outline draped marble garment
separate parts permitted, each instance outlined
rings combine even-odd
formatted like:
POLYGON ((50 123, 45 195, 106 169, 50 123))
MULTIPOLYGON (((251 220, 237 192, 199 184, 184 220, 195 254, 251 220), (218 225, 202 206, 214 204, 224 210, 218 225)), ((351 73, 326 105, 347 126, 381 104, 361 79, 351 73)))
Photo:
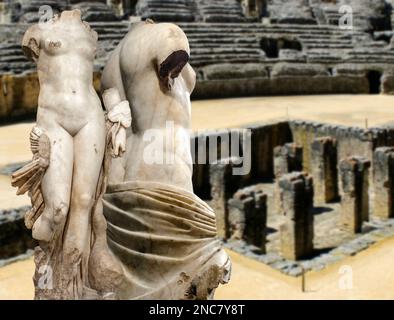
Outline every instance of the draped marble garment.
POLYGON ((153 182, 129 182, 116 185, 110 185, 104 197, 104 214, 107 221, 107 239, 110 249, 121 262, 125 279, 117 293, 118 297, 122 299, 191 299, 210 298, 219 283, 227 283, 230 275, 230 261, 227 255, 221 247, 220 241, 216 235, 216 222, 215 215, 211 208, 195 195, 185 190, 175 187, 153 182), (199 281, 204 278, 209 278, 208 287, 202 288, 199 281))

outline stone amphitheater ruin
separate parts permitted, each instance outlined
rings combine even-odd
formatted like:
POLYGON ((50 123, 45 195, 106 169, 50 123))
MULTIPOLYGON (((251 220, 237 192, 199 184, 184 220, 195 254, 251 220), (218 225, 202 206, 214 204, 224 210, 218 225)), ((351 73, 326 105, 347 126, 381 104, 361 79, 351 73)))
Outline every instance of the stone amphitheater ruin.
MULTIPOLYGON (((3 2, 0 30, 0 120, 5 121, 27 117, 35 113, 39 87, 34 65, 24 58, 20 45, 22 35, 30 23, 37 21, 40 5, 51 5, 56 11, 75 6, 82 9, 85 18, 99 34, 99 47, 95 64, 95 87, 99 90, 101 71, 110 53, 126 33, 133 21, 148 19, 177 23, 187 34, 191 47, 191 64, 196 69, 198 80, 193 99, 272 95, 324 94, 392 94, 394 90, 394 74, 393 1, 375 0, 281 0, 261 1, 262 7, 257 15, 252 1, 219 0, 133 0, 96 2, 20 0, 3 2), (353 28, 339 27, 343 5, 350 5, 353 9, 353 28)), ((194 187, 197 194, 214 208, 218 216, 219 233, 227 247, 296 277, 306 270, 318 270, 347 256, 353 255, 382 239, 394 236, 394 128, 382 127, 364 129, 311 122, 289 121, 251 126, 251 172, 245 176, 233 176, 230 169, 236 165, 231 159, 223 158, 216 163, 194 165, 194 187)), ((0 217, 0 259, 11 259, 34 245, 23 226, 21 209, 3 211, 0 217)), ((204 157, 208 158, 210 151, 208 140, 217 140, 221 150, 230 149, 231 141, 222 139, 222 132, 197 134, 192 138, 195 145, 203 145, 204 157)), ((12 167, 2 169, 4 174, 16 169, 12 167)))

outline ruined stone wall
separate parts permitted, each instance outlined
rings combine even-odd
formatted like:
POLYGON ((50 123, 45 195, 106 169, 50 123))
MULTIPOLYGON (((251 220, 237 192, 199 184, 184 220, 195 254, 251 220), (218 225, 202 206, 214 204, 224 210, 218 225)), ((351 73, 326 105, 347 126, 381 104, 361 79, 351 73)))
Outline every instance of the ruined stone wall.
MULTIPOLYGON (((340 195, 344 192, 339 169, 342 160, 354 157, 362 158, 371 163, 372 167, 366 174, 364 183, 369 184, 368 194, 373 195, 375 190, 372 172, 379 170, 385 172, 385 168, 376 161, 373 161, 375 149, 384 146, 394 146, 394 128, 376 128, 364 129, 353 127, 339 126, 320 123, 301 121, 291 121, 271 124, 256 125, 250 128, 252 133, 251 145, 252 157, 250 174, 243 176, 234 176, 231 171, 233 167, 232 161, 227 161, 208 164, 209 148, 208 140, 220 137, 225 132, 219 132, 200 134, 206 139, 201 140, 206 149, 204 156, 207 160, 206 164, 195 164, 193 178, 195 192, 214 207, 218 217, 219 235, 226 236, 225 222, 229 213, 227 203, 233 196, 238 189, 261 183, 272 183, 275 176, 274 168, 275 152, 279 146, 293 146, 302 152, 302 168, 293 169, 288 172, 302 170, 314 177, 316 188, 314 197, 316 204, 321 204, 338 201, 340 195), (320 142, 321 150, 316 149, 320 142), (330 147, 325 146, 330 141, 330 147)), ((374 207, 374 197, 367 198, 372 213, 374 207)), ((277 196, 270 205, 278 207, 279 200, 277 196)), ((229 141, 225 141, 225 149, 229 148, 229 141)), ((383 176, 379 181, 383 179, 389 179, 383 176)), ((195 135, 192 140, 198 139, 195 135)), ((196 144, 193 140, 192 145, 196 144)))
POLYGON ((315 139, 321 137, 334 137, 337 141, 338 155, 338 159, 343 159, 355 155, 364 157, 371 161, 373 157, 373 151, 380 146, 394 146, 394 130, 390 128, 377 128, 363 129, 354 127, 350 127, 303 121, 291 121, 289 123, 295 142, 303 147, 304 170, 309 172, 311 167, 311 162, 310 157, 312 144, 315 139))
POLYGON ((367 79, 363 77, 353 77, 339 76, 333 77, 329 76, 325 77, 289 76, 273 78, 232 79, 224 80, 203 80, 198 82, 192 97, 196 99, 225 98, 243 96, 245 97, 250 96, 294 95, 323 94, 330 94, 334 93, 341 94, 369 94, 369 88, 367 79))
MULTIPOLYGON (((287 122, 281 122, 279 123, 265 124, 249 127, 251 130, 251 169, 248 175, 235 178, 234 187, 234 193, 241 185, 250 185, 259 180, 269 180, 274 178, 274 148, 278 146, 292 141, 292 135, 287 122)), ((197 164, 197 159, 202 155, 198 155, 197 148, 193 155, 195 164, 193 169, 193 181, 195 193, 204 199, 211 199, 211 182, 209 156, 210 153, 208 140, 210 139, 219 141, 218 150, 221 150, 222 145, 226 144, 225 148, 230 150, 231 139, 227 141, 221 142, 220 137, 223 134, 227 135, 227 131, 217 131, 217 132, 195 135, 192 138, 192 146, 197 146, 201 144, 206 150, 201 164, 197 164)), ((223 158, 219 155, 219 159, 223 158)), ((239 148, 242 150, 242 146, 239 148)))

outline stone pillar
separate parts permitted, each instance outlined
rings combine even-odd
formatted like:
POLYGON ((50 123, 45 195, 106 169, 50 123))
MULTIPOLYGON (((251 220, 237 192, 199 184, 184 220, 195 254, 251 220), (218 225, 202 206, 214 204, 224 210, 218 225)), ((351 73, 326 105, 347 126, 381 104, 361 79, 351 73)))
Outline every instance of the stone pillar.
POLYGON ((0 24, 12 23, 11 22, 11 8, 10 3, 4 2, 0 2, 0 24))
POLYGON ((216 215, 216 219, 218 236, 227 239, 228 235, 228 210, 227 203, 228 201, 239 187, 239 177, 233 175, 234 159, 223 159, 209 165, 209 179, 211 187, 211 200, 210 204, 216 215))
POLYGON ((357 233, 361 232, 363 222, 369 220, 369 196, 368 192, 369 184, 369 175, 370 161, 361 157, 350 157, 341 161, 339 167, 342 187, 341 204, 342 209, 341 216, 341 225, 343 229, 351 233, 357 233))
POLYGON ((297 172, 293 172, 282 177, 279 181, 280 195, 282 208, 284 215, 284 221, 280 228, 281 248, 281 252, 283 257, 290 260, 297 260, 312 253, 313 251, 314 222, 313 215, 313 181, 312 177, 305 173, 297 172))
POLYGON ((373 173, 374 195, 374 203, 373 214, 378 217, 385 219, 393 218, 394 216, 393 200, 394 194, 394 147, 382 147, 375 150, 373 158, 373 173))
POLYGON ((107 6, 111 8, 114 12, 116 16, 120 17, 121 16, 125 13, 123 5, 124 5, 124 1, 120 0, 106 0, 106 2, 107 6))
POLYGON ((314 180, 315 202, 321 204, 337 201, 339 197, 338 190, 338 181, 337 158, 337 143, 335 139, 331 137, 322 137, 314 140, 311 146, 311 172, 314 180))
POLYGON ((267 0, 256 0, 256 7, 257 17, 260 19, 266 16, 267 16, 267 0))
POLYGON ((253 17, 261 19, 263 17, 267 15, 267 0, 241 0, 241 5, 242 5, 245 16, 249 17, 253 17))
POLYGON ((276 181, 275 186, 274 199, 274 203, 275 211, 279 214, 283 214, 281 209, 280 198, 279 194, 280 194, 279 186, 278 184, 281 177, 291 172, 296 171, 302 171, 303 149, 299 146, 294 143, 288 143, 282 146, 278 146, 274 148, 274 173, 276 181))
POLYGON ((262 253, 266 253, 266 234, 267 212, 267 196, 260 187, 258 185, 242 189, 236 192, 233 197, 228 202, 228 208, 229 214, 228 218, 229 222, 229 238, 237 240, 245 240, 248 244, 252 244, 262 249, 262 253))
POLYGON ((302 171, 302 166, 303 152, 302 148, 294 143, 287 143, 286 145, 280 146, 274 148, 274 173, 276 178, 280 178, 285 174, 295 171, 302 171))

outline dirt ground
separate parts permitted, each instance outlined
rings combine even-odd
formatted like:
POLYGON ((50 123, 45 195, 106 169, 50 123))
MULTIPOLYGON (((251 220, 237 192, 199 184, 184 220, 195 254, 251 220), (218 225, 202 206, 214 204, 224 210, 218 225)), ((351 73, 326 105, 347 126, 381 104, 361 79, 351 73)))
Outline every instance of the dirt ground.
MULTIPOLYGON (((394 299, 394 238, 373 246, 354 257, 349 258, 320 272, 314 272, 306 274, 306 293, 301 292, 301 279, 286 276, 262 264, 231 252, 233 264, 233 276, 229 285, 220 287, 217 291, 216 299, 394 299)), ((364 127, 373 127, 394 123, 394 96, 335 95, 336 96, 273 97, 196 101, 192 103, 193 120, 192 124, 193 130, 236 127, 261 122, 271 122, 279 120, 298 119, 364 127)), ((0 268, 0 299, 31 299, 33 295, 33 287, 31 279, 33 272, 33 260, 29 259, 0 268)), ((0 167, 12 163, 26 161, 31 158, 28 142, 28 136, 33 123, 29 122, 15 125, 0 126, 0 167)), ((18 207, 29 203, 28 197, 15 197, 15 189, 11 188, 9 177, 0 175, 0 209, 18 207)))
MULTIPOLYGON (((305 292, 302 292, 301 279, 287 276, 260 263, 233 252, 230 253, 233 265, 232 278, 229 284, 218 288, 216 292, 216 299, 225 300, 268 300, 287 299, 291 300, 312 299, 394 299, 394 272, 392 267, 394 263, 394 238, 373 246, 355 257, 351 257, 322 271, 307 273, 305 279, 305 292)), ((0 268, 0 299, 33 299, 34 291, 32 281, 32 276, 34 269, 34 264, 32 258, 0 268)))

